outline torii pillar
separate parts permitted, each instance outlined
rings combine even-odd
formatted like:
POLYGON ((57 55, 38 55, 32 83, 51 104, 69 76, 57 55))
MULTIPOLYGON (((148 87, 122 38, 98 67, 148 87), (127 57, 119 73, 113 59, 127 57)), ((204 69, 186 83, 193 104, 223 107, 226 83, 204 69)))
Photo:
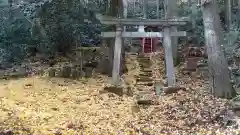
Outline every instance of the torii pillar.
MULTIPOLYGON (((121 71, 124 71, 125 66, 121 63, 125 61, 124 46, 124 41, 122 37, 122 31, 125 31, 126 29, 127 28, 120 25, 116 25, 116 34, 114 48, 114 57, 113 62, 112 75, 113 81, 112 79, 112 84, 116 86, 119 85, 121 73, 121 71)), ((127 0, 111 0, 111 11, 115 11, 115 15, 120 18, 127 18, 127 0)))
POLYGON ((122 26, 120 25, 116 25, 116 35, 115 39, 114 54, 114 59, 113 63, 112 76, 113 80, 112 80, 113 85, 117 86, 119 84, 120 80, 120 69, 121 65, 120 67, 121 61, 122 47, 123 43, 122 32, 122 26))

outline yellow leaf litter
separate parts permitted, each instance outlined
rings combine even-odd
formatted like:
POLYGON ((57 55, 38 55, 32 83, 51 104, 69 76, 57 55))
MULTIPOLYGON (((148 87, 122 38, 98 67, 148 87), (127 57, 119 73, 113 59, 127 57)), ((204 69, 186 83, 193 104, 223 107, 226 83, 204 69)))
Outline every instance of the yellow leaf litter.
MULTIPOLYGON (((175 130, 169 134, 189 134, 194 132, 188 132, 189 129, 184 129, 184 117, 195 117, 173 109, 177 105, 176 101, 181 99, 184 103, 184 100, 189 100, 189 105, 186 101, 186 108, 192 109, 190 99, 195 97, 190 93, 182 92, 168 96, 163 96, 158 100, 162 101, 159 105, 147 106, 143 107, 135 105, 133 97, 125 95, 121 96, 104 91, 104 87, 110 84, 110 78, 98 75, 91 79, 76 81, 68 79, 55 78, 39 77, 38 76, 6 81, 8 80, 0 80, 0 132, 8 130, 12 131, 18 135, 27 135, 31 134, 36 135, 138 135, 143 134, 147 135, 164 134, 163 130, 171 128, 175 130), (190 97, 182 100, 181 95, 190 97), (174 114, 166 114, 171 111, 174 114)), ((127 60, 129 72, 124 75, 124 89, 130 87, 134 90, 135 81, 134 76, 138 74, 139 68, 134 56, 128 56, 127 60)), ((220 128, 218 130, 207 128, 203 128, 200 125, 201 129, 196 128, 196 133, 201 134, 209 134, 213 131, 217 134, 222 134, 224 130, 220 128)), ((195 113, 190 114, 195 115, 195 113)))

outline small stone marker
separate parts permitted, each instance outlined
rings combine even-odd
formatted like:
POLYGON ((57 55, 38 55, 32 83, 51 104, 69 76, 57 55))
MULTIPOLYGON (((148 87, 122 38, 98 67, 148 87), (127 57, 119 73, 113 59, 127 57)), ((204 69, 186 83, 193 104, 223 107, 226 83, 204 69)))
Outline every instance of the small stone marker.
POLYGON ((160 95, 162 91, 162 89, 164 86, 164 85, 161 80, 156 80, 155 83, 155 89, 156 95, 160 95))
POLYGON ((196 70, 198 66, 198 61, 202 58, 198 57, 190 57, 192 58, 188 58, 187 61, 185 70, 190 71, 196 71, 196 70))

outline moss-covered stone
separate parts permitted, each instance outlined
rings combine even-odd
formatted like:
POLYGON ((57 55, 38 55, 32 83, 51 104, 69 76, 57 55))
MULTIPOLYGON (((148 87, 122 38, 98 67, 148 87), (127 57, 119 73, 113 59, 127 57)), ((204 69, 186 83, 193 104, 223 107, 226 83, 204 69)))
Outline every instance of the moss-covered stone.
POLYGON ((55 77, 56 75, 56 69, 52 67, 52 69, 51 67, 48 71, 48 76, 51 77, 55 77))
POLYGON ((71 67, 68 65, 66 65, 62 67, 61 72, 61 77, 68 78, 71 76, 71 67))
POLYGON ((80 72, 82 71, 78 71, 77 68, 73 68, 71 72, 71 75, 72 79, 79 79, 81 73, 80 72))

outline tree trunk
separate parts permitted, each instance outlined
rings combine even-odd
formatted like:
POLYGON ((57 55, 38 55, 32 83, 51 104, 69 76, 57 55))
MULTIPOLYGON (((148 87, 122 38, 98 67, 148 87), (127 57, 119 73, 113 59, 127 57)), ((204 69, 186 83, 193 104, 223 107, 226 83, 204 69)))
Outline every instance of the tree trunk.
POLYGON ((145 0, 143 0, 143 18, 146 19, 147 19, 147 1, 145 0))
MULTIPOLYGON (((192 0, 190 0, 191 10, 192 15, 191 16, 192 25, 192 29, 191 33, 188 33, 192 35, 190 36, 194 38, 191 39, 196 40, 196 38, 197 36, 195 31, 192 31, 196 29, 196 23, 197 15, 196 17, 197 7, 199 3, 200 5, 199 0, 198 1, 192 0)), ((195 43, 199 43, 197 40, 196 42, 192 42, 195 43)))
MULTIPOLYGON (((240 16, 240 0, 237 0, 238 8, 238 10, 237 15, 240 16)), ((238 18, 238 22, 236 23, 239 23, 240 22, 240 18, 238 18)))
POLYGON ((232 26, 231 27, 232 21, 232 15, 231 11, 232 7, 232 0, 227 0, 225 1, 225 5, 226 11, 225 9, 226 13, 225 12, 226 16, 225 20, 226 19, 225 21, 227 25, 227 30, 230 31, 230 30, 232 26))
POLYGON ((160 0, 156 0, 157 9, 156 10, 156 14, 158 20, 160 17, 160 10, 159 12, 160 4, 160 0))
POLYGON ((236 93, 232 88, 230 81, 230 76, 226 59, 223 52, 222 53, 221 44, 221 40, 222 38, 220 20, 219 14, 217 12, 217 5, 216 0, 202 0, 202 9, 204 25, 205 40, 207 49, 208 57, 208 61, 210 80, 212 88, 212 92, 215 96, 223 98, 230 98, 234 97, 236 93))

